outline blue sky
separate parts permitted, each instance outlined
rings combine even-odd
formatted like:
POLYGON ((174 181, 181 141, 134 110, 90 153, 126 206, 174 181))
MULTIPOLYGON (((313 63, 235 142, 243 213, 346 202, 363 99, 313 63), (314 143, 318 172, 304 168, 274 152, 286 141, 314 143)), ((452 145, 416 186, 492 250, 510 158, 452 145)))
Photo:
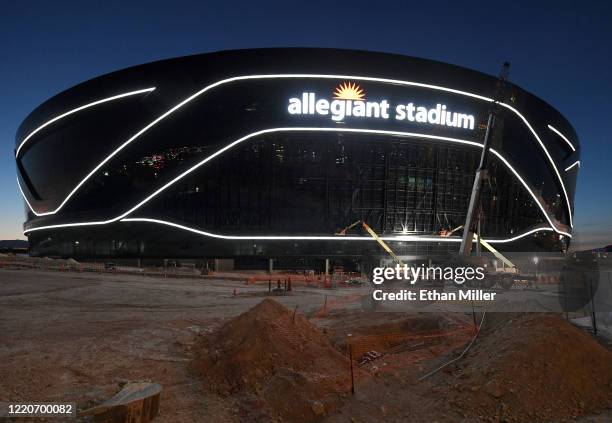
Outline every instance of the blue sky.
POLYGON ((576 128, 582 147, 582 166, 579 174, 575 211, 575 241, 586 247, 612 244, 612 200, 611 175, 612 144, 609 134, 612 56, 609 51, 612 40, 612 5, 608 2, 555 1, 551 2, 506 2, 500 8, 488 2, 437 1, 427 5, 422 2, 334 2, 328 1, 288 2, 204 2, 200 1, 146 2, 107 1, 101 2, 65 1, 49 2, 23 1, 3 4, 0 20, 0 162, 0 239, 22 238, 21 225, 24 219, 23 205, 16 185, 13 155, 15 131, 24 117, 42 101, 71 86, 104 73, 153 60, 233 48, 299 46, 351 48, 391 52, 439 60, 497 75, 503 60, 511 61, 511 80, 550 103, 564 114, 576 128))

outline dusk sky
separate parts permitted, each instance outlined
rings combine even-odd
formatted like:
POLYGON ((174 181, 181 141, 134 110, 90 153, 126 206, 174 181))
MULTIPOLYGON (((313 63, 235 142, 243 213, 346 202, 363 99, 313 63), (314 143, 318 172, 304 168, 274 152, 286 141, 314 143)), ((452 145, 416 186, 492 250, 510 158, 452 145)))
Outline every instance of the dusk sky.
POLYGON ((612 96, 612 2, 603 1, 493 2, 388 2, 334 1, 282 2, 185 1, 143 2, 109 1, 100 2, 38 1, 3 2, 0 14, 0 89, 0 239, 24 239, 21 229, 24 218, 24 206, 15 181, 14 146, 16 129, 29 112, 46 99, 76 84, 111 71, 160 59, 227 49, 266 47, 337 47, 389 52, 438 60, 496 75, 504 59, 511 62, 510 80, 552 104, 573 124, 581 140, 582 155, 575 202, 575 242, 584 248, 612 244, 612 156, 610 100, 612 96))

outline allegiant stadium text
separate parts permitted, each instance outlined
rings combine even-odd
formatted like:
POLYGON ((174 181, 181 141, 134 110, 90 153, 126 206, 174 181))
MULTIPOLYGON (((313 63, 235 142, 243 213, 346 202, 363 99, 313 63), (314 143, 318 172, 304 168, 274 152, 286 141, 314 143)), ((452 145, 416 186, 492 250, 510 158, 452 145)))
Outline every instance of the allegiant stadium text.
MULTIPOLYGON (((288 112, 292 115, 329 115, 333 121, 341 121, 348 117, 356 117, 389 119, 391 106, 386 99, 379 102, 337 99, 330 101, 326 99, 317 99, 315 93, 303 93, 301 98, 289 98, 288 112)), ((459 113, 448 110, 446 105, 438 104, 434 109, 416 105, 411 102, 406 104, 396 105, 394 119, 399 120, 406 120, 411 122, 432 124, 473 130, 475 125, 475 118, 472 114, 459 113)))

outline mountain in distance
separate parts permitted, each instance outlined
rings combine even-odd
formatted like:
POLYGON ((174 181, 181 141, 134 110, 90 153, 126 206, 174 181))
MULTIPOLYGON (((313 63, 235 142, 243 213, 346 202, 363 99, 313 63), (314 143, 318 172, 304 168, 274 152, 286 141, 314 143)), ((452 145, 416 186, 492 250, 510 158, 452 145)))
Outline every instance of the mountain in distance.
POLYGON ((26 240, 0 240, 0 249, 19 249, 28 248, 28 241, 26 240))

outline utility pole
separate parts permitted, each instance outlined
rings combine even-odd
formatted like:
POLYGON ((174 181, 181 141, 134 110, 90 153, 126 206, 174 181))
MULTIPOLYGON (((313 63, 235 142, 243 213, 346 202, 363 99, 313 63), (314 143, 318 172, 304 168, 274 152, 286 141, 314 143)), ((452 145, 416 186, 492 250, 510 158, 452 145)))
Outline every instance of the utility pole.
POLYGON ((353 364, 353 360, 352 339, 352 334, 347 334, 347 338, 349 351, 350 369, 351 385, 351 394, 355 394, 354 373, 353 364))
POLYGON ((483 144, 483 148, 479 165, 477 169, 469 203, 459 254, 467 256, 471 255, 472 246, 474 235, 478 230, 480 219, 480 210, 481 208, 480 199, 483 182, 488 178, 488 168, 490 152, 496 118, 500 111, 499 107, 499 103, 504 101, 506 83, 508 79, 510 63, 504 62, 498 79, 495 98, 491 105, 483 144))

